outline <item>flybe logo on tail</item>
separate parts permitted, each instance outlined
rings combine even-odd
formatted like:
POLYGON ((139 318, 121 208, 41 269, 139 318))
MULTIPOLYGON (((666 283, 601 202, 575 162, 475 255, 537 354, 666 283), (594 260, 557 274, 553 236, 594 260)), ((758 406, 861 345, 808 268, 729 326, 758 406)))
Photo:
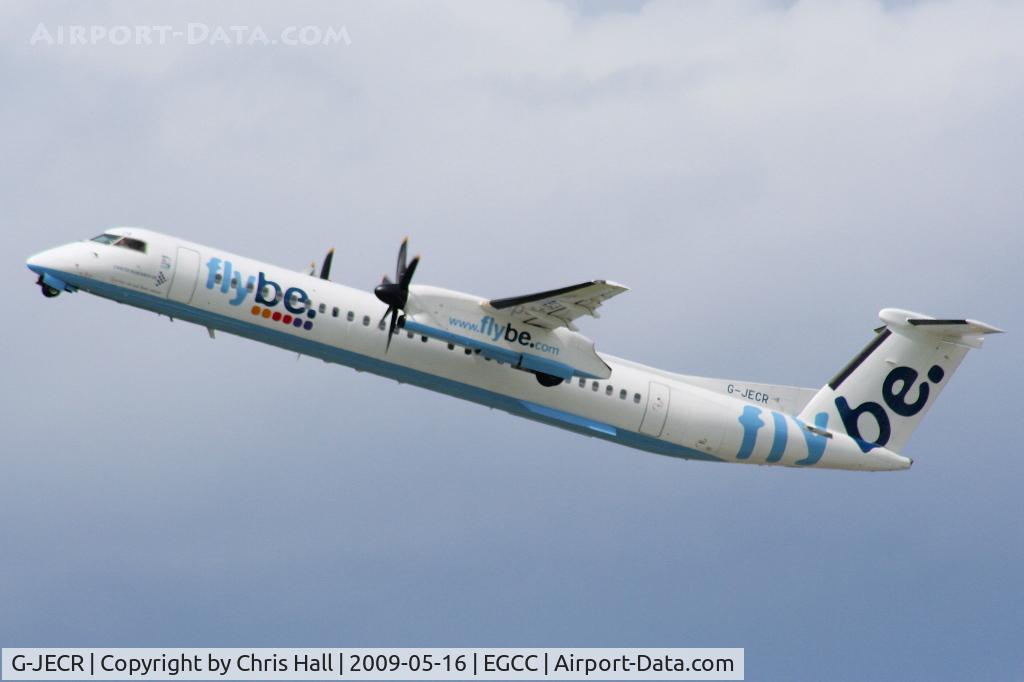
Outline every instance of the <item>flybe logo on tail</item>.
POLYGON ((256 275, 246 276, 235 268, 231 262, 214 257, 207 262, 208 275, 205 288, 212 290, 219 287, 219 292, 230 296, 228 303, 234 306, 240 306, 250 294, 254 292, 254 304, 251 309, 252 315, 283 324, 306 330, 312 329, 316 311, 311 307, 309 295, 300 287, 290 287, 286 289, 276 282, 266 277, 265 273, 261 271, 256 275), (283 310, 274 309, 283 302, 283 310))
MULTIPOLYGON (((926 406, 930 393, 930 383, 937 385, 943 380, 945 373, 941 366, 933 365, 927 372, 928 381, 923 381, 916 386, 916 394, 912 399, 908 399, 919 376, 918 370, 905 366, 898 366, 891 370, 884 379, 881 392, 884 404, 895 414, 902 417, 911 417, 921 412, 926 406)), ((891 438, 892 428, 889 414, 878 402, 866 401, 856 407, 851 407, 844 396, 837 396, 835 400, 835 406, 845 428, 847 434, 857 442, 862 451, 866 453, 874 447, 885 446, 891 438), (870 415, 877 424, 878 437, 873 442, 864 440, 859 426, 860 418, 864 415, 870 415)))
MULTIPOLYGON (((824 411, 815 415, 815 424, 813 429, 798 418, 784 415, 775 411, 770 411, 774 428, 774 432, 771 448, 765 461, 771 463, 780 461, 786 451, 790 431, 786 419, 794 419, 805 440, 807 451, 806 457, 796 461, 795 465, 814 465, 820 460, 825 451, 829 436, 825 433, 828 426, 828 415, 824 411)), ((737 459, 744 460, 749 459, 753 453, 757 442, 758 431, 767 424, 761 417, 763 411, 760 407, 746 405, 738 420, 743 428, 743 437, 737 455, 737 459)))

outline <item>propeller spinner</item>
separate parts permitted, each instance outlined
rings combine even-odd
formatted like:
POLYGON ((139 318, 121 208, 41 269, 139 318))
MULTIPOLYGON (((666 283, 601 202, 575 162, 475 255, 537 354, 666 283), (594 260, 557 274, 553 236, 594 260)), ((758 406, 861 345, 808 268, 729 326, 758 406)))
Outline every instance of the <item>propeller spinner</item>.
POLYGON ((394 283, 385 274, 380 285, 375 288, 374 292, 377 298, 388 306, 387 310, 381 319, 382 323, 390 314, 390 318, 386 346, 386 353, 389 349, 391 340, 397 326, 399 311, 403 312, 408 299, 409 291, 409 286, 420 259, 418 255, 406 264, 408 236, 402 242, 398 255, 394 283))

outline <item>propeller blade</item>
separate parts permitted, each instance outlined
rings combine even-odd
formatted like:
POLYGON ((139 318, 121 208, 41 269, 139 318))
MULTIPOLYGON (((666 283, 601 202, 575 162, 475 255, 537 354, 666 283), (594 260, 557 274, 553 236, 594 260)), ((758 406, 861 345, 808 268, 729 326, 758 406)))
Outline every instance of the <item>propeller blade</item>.
POLYGON ((406 261, 408 237, 405 237, 402 242, 400 248, 396 265, 396 281, 402 281, 403 275, 406 270, 406 261))
POLYGON ((403 273, 403 275, 400 281, 400 285, 407 293, 409 285, 420 260, 419 256, 417 256, 412 259, 407 268, 403 273))
POLYGON ((416 256, 407 264, 408 236, 401 243, 396 263, 396 282, 392 282, 385 272, 381 282, 374 290, 375 295, 387 308, 377 327, 383 326, 384 320, 390 316, 385 353, 389 350, 392 338, 395 335, 400 313, 404 315, 409 293, 409 285, 420 261, 420 257, 416 256))
POLYGON ((386 353, 388 352, 393 335, 394 335, 397 322, 398 310, 392 307, 391 312, 391 318, 388 331, 388 335, 386 343, 386 353))
POLYGON ((334 254, 334 248, 332 247, 328 252, 325 258, 320 271, 320 278, 324 280, 329 280, 329 276, 334 254))

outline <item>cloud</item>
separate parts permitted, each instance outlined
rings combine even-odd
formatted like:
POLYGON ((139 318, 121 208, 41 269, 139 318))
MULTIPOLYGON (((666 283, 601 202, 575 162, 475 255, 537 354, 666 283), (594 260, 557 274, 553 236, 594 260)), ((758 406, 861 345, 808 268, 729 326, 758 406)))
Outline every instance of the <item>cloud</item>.
POLYGON ((541 639, 605 645, 736 641, 777 677, 799 678, 791 664, 814 642, 810 666, 857 665, 861 650, 885 651, 888 662, 936 679, 988 658, 965 655, 962 664, 926 657, 937 648, 1012 651, 1021 616, 1007 607, 1005 566, 1020 562, 1012 388, 1021 378, 1012 334, 973 354, 907 449, 918 462, 908 476, 866 477, 681 463, 614 447, 266 348, 78 295, 43 302, 22 263, 27 254, 119 224, 139 224, 298 269, 336 245, 335 280, 368 289, 389 269, 403 234, 424 257, 417 280, 498 297, 604 276, 633 287, 583 328, 603 350, 682 372, 820 385, 866 342, 877 310, 889 304, 1019 328, 1024 105, 1021 3, 950 1, 891 6, 875 3, 656 2, 602 6, 568 3, 173 4, 6 4, 0 26, 3 275, 12 322, 5 336, 4 469, 0 492, 12 511, 0 525, 0 545, 20 548, 0 562, 0 635, 6 642, 98 639, 113 644, 194 638, 255 645, 268 636, 414 643, 430 630, 462 640, 518 645, 527 630, 541 639), (270 34, 292 25, 344 25, 353 43, 326 47, 190 46, 29 46, 39 24, 261 24, 270 34), (256 604, 254 594, 282 595, 280 602, 256 604), (971 622, 952 635, 945 622, 971 622))

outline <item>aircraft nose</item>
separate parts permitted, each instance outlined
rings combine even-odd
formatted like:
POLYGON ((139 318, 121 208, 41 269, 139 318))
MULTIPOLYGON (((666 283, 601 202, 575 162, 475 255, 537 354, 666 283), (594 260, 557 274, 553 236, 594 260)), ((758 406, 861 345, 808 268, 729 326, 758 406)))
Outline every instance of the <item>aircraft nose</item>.
POLYGON ((53 267, 54 258, 52 249, 35 254, 26 260, 26 264, 29 269, 38 274, 43 274, 46 269, 53 267))
POLYGON ((82 257, 81 247, 76 243, 71 243, 46 250, 32 256, 26 260, 26 266, 32 271, 40 275, 64 272, 75 272, 82 257))

